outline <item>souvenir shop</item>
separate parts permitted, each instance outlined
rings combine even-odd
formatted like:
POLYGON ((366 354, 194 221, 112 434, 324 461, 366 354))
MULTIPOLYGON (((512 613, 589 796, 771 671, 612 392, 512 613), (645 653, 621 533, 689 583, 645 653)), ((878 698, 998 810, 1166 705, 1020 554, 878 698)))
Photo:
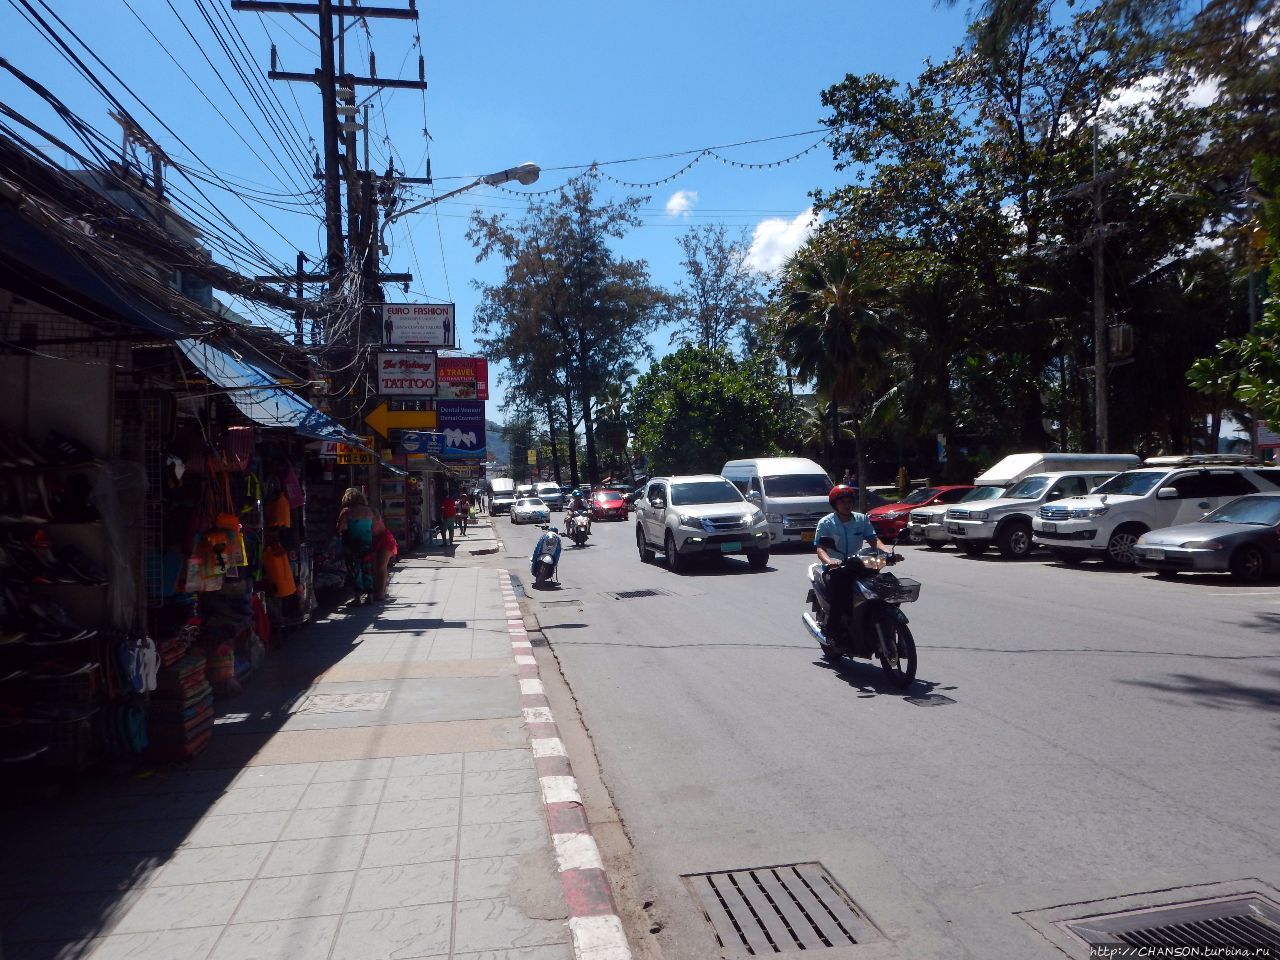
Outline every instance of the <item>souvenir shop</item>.
MULTIPOLYGON (((0 308, 0 344, 12 344, 19 324, 31 347, 0 350, 0 792, 73 783, 89 772, 120 771, 195 757, 214 737, 214 700, 236 696, 262 661, 314 613, 316 552, 330 549, 336 517, 326 515, 327 497, 307 498, 315 445, 356 439, 282 383, 305 383, 305 368, 290 370, 245 340, 104 338, 90 325, 11 296, 0 308)), ((291 359, 285 343, 276 354, 291 359)))

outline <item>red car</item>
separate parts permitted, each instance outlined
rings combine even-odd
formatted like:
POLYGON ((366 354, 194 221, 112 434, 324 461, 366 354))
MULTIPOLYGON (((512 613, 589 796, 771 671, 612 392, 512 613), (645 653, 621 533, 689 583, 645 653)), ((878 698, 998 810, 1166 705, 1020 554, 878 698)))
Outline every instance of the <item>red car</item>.
POLYGON ((627 505, 623 496, 618 490, 598 490, 591 495, 590 506, 592 519, 616 519, 626 521, 628 514, 627 505))
POLYGON ((934 504, 948 504, 957 502, 967 493, 973 489, 972 485, 949 485, 924 488, 912 492, 900 502, 883 504, 868 511, 868 516, 880 539, 886 543, 900 536, 908 523, 910 514, 913 509, 934 504))

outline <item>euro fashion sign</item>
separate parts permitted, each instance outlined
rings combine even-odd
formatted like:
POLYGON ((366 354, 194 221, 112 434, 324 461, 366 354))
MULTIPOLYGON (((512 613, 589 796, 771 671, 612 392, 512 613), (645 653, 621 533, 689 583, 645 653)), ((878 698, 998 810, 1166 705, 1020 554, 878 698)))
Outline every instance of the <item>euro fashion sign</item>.
POLYGON ((414 346, 428 348, 445 348, 456 349, 455 304, 382 304, 383 343, 390 345, 414 346))
POLYGON ((416 353, 378 353, 378 394, 385 396, 433 396, 437 389, 437 358, 434 352, 416 353))

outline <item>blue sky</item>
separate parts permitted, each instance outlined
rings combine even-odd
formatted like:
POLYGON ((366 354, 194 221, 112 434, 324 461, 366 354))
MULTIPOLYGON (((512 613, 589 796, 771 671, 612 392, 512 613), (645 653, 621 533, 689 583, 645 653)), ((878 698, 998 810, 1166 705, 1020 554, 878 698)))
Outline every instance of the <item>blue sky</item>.
MULTIPOLYGON (((554 188, 594 160, 620 180, 642 184, 672 175, 704 147, 766 140, 717 152, 741 163, 773 163, 819 141, 818 124, 821 90, 849 73, 876 72, 909 81, 926 57, 943 58, 963 39, 966 7, 936 8, 932 0, 781 4, 761 2, 646 3, 446 4, 419 0, 420 24, 375 19, 348 32, 348 70, 366 74, 371 39, 379 76, 417 78, 415 34, 420 32, 429 92, 401 90, 374 96, 371 147, 374 169, 384 170, 390 155, 407 175, 423 176, 428 127, 435 189, 441 193, 484 173, 532 160, 545 170, 537 185, 508 192, 482 188, 406 217, 388 231, 391 253, 383 268, 416 275, 406 300, 456 301, 464 346, 475 344, 468 331, 477 296, 471 282, 499 279, 497 264, 478 265, 464 235, 472 209, 521 215, 524 192, 554 188)), ((324 238, 312 197, 281 196, 314 189, 314 183, 272 132, 200 12, 234 23, 259 73, 265 72, 274 40, 283 70, 309 73, 317 64, 315 40, 303 24, 287 16, 230 12, 230 0, 46 0, 122 82, 90 64, 155 140, 179 161, 263 194, 247 203, 203 181, 199 187, 225 217, 219 230, 239 229, 270 260, 291 272, 297 250, 320 255, 324 238), (129 87, 157 117, 123 91, 129 87)), ((680 281, 678 235, 692 224, 721 223, 757 238, 761 266, 771 265, 802 237, 809 190, 842 183, 823 144, 797 161, 765 170, 735 168, 709 156, 672 182, 641 190, 606 184, 612 196, 645 196, 641 226, 615 247, 620 255, 648 261, 654 282, 669 287, 680 281)), ((0 6, 1 55, 43 84, 114 143, 120 138, 106 99, 64 61, 18 12, 23 0, 0 6)), ((273 83, 296 154, 309 154, 308 138, 320 139, 319 92, 313 85, 273 83)), ((0 73, 0 98, 59 137, 66 126, 7 73, 0 73)), ((244 253, 231 262, 248 274, 269 271, 244 253)), ((170 182, 191 198, 196 189, 171 172, 170 182)), ((25 0, 48 19, 45 0, 25 0)), ((407 0, 381 0, 385 6, 407 7, 407 0)))

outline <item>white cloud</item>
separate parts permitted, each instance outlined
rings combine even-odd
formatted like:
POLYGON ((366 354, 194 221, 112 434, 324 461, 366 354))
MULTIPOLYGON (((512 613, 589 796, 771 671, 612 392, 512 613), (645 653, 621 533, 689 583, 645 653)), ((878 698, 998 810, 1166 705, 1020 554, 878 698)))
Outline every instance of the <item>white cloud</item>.
POLYGON ((666 213, 670 216, 688 216, 698 198, 697 191, 680 190, 673 194, 666 203, 666 213))
POLYGON ((791 220, 773 218, 762 221, 756 226, 750 247, 745 262, 754 269, 771 274, 776 272, 782 265, 812 234, 821 221, 811 207, 791 220))

